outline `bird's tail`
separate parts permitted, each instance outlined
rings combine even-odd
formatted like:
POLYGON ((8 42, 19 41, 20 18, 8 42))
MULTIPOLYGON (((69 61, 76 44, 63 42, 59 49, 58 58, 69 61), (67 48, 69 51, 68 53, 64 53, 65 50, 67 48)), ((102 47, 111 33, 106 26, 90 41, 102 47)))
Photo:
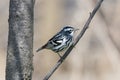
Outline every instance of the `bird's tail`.
POLYGON ((46 48, 46 45, 45 45, 41 47, 36 50, 36 52, 40 52, 39 51, 46 48))
POLYGON ((38 52, 43 49, 41 48, 40 48, 35 51, 38 52))

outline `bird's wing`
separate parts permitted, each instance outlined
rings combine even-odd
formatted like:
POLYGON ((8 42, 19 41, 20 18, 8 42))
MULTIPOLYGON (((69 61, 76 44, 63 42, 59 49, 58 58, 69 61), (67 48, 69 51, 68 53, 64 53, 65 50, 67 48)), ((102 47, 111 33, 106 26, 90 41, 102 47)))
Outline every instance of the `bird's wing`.
POLYGON ((63 41, 64 36, 61 34, 59 33, 57 34, 50 39, 47 44, 49 45, 47 46, 53 47, 61 45, 63 41))

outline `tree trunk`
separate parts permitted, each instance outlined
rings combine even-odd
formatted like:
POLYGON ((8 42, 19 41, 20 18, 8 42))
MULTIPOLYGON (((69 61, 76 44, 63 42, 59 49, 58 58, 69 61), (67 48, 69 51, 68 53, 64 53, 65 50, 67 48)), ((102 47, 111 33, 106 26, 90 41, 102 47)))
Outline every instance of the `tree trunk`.
POLYGON ((34 8, 34 0, 10 0, 9 17, 9 28, 8 45, 7 54, 6 71, 6 80, 30 80, 32 79, 33 65, 33 20, 34 16, 33 18, 34 8))

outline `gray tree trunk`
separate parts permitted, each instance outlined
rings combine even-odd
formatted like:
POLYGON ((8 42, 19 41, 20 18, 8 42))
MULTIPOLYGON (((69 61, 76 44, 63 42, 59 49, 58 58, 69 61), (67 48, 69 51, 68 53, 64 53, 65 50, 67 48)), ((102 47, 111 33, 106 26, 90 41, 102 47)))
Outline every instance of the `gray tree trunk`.
POLYGON ((32 79, 33 65, 33 20, 34 16, 33 18, 34 8, 34 0, 10 0, 9 17, 9 28, 8 45, 7 54, 6 71, 6 80, 30 80, 32 79))

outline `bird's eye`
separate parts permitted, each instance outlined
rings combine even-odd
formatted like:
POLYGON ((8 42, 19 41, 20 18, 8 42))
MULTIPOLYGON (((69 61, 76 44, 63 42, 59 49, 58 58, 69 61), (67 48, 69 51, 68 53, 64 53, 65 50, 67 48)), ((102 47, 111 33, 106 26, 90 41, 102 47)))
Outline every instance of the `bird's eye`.
POLYGON ((69 32, 72 32, 74 30, 70 29, 69 32))
POLYGON ((64 29, 64 30, 66 34, 71 34, 73 31, 73 29, 71 28, 68 28, 64 29))
POLYGON ((71 30, 69 30, 66 32, 70 34, 74 31, 70 29, 71 30))

